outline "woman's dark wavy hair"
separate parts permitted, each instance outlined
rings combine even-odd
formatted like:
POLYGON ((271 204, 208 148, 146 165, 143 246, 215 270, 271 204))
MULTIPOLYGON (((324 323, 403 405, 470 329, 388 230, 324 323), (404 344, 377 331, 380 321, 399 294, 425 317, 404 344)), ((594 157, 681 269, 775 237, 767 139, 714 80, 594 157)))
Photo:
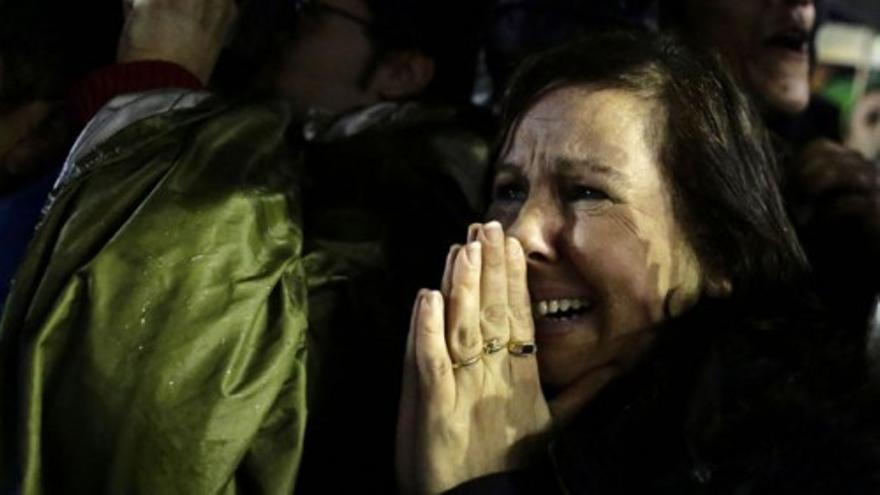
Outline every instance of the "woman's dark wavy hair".
POLYGON ((770 309, 781 300, 807 300, 808 262, 785 212, 778 186, 777 168, 766 133, 748 100, 714 57, 697 53, 673 37, 638 31, 616 31, 595 35, 549 51, 524 63, 514 77, 503 102, 500 139, 496 148, 496 156, 506 150, 513 132, 524 115, 542 96, 555 89, 568 86, 626 90, 661 104, 664 111, 657 113, 657 121, 652 130, 665 176, 673 192, 674 210, 705 271, 715 276, 725 276, 733 284, 733 300, 770 309))

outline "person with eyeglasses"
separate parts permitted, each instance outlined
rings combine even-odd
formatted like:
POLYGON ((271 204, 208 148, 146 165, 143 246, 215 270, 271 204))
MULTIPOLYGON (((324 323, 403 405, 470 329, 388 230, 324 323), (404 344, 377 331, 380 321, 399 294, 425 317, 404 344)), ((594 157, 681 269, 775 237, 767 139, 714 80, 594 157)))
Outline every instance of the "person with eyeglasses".
POLYGON ((48 207, 19 271, 0 328, 0 394, 10 400, 0 401, 0 493, 291 493, 391 492, 394 488, 393 449, 402 353, 413 291, 436 277, 449 245, 478 214, 489 146, 466 108, 474 73, 480 3, 414 0, 322 0, 318 2, 203 0, 131 0, 120 39, 117 65, 96 71, 80 85, 81 100, 96 113, 71 150, 48 207))

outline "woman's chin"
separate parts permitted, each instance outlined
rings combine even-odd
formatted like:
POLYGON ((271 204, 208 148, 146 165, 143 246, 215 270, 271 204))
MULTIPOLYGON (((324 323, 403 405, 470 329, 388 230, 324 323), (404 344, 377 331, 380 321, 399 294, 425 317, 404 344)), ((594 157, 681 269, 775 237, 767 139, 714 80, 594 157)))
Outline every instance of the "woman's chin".
POLYGON ((611 382, 618 376, 621 370, 620 366, 612 362, 608 362, 587 369, 573 370, 542 370, 542 388, 544 395, 548 402, 555 421, 561 424, 565 424, 576 416, 611 382))
MULTIPOLYGON (((563 390, 583 380, 589 380, 590 377, 599 373, 603 373, 613 367, 618 367, 618 365, 612 362, 574 366, 562 366, 558 363, 549 362, 539 359, 539 370, 542 386, 551 391, 563 390)), ((548 359, 553 359, 549 355, 548 359)))
POLYGON ((537 356, 542 384, 554 388, 563 388, 588 369, 584 368, 591 360, 591 355, 594 354, 598 338, 590 318, 584 317, 562 319, 558 318, 535 318, 535 338, 538 349, 537 356))
POLYGON ((595 362, 587 355, 581 353, 561 352, 555 352, 551 349, 544 348, 543 351, 539 346, 538 361, 541 385, 550 390, 563 390, 596 372, 604 369, 611 364, 607 362, 595 362))

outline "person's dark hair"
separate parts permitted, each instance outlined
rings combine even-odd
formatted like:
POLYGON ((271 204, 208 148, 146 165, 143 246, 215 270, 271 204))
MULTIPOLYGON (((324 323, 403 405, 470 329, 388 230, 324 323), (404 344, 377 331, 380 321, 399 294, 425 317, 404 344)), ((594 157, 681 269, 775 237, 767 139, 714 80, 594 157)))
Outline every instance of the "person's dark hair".
POLYGON ((380 62, 383 55, 392 51, 418 50, 434 60, 436 73, 422 97, 449 102, 464 103, 470 98, 475 80, 478 54, 483 38, 489 10, 489 2, 485 0, 365 0, 372 17, 371 37, 374 42, 376 64, 380 62))
POLYGON ((777 183, 777 170, 765 131, 747 99, 715 58, 694 52, 672 37, 640 32, 617 32, 596 35, 550 51, 526 62, 516 74, 503 102, 501 136, 497 153, 503 152, 521 118, 543 96, 557 88, 569 86, 626 90, 659 103, 662 109, 652 130, 666 178, 672 189, 675 212, 704 268, 710 275, 727 277, 733 285, 733 297, 751 303, 767 304, 800 294, 809 270, 807 261, 785 212, 777 183))

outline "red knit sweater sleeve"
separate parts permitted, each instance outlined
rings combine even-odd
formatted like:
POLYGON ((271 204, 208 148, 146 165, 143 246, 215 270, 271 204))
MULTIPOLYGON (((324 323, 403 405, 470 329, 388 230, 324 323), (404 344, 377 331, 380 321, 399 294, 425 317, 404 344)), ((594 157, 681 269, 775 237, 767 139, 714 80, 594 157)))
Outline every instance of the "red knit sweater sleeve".
POLYGON ((160 61, 142 61, 102 67, 91 72, 73 86, 67 99, 73 122, 80 127, 85 125, 98 111, 102 106, 118 95, 164 88, 174 88, 198 90, 204 89, 204 85, 192 74, 181 66, 173 63, 160 61))

